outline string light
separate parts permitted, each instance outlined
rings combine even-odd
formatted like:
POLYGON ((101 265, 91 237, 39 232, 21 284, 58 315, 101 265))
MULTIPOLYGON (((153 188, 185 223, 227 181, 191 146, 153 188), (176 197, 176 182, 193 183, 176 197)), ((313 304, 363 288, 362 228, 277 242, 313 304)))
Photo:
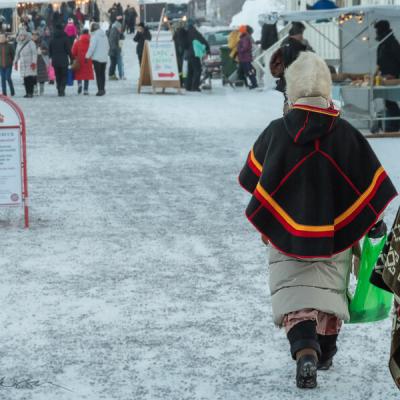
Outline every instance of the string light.
POLYGON ((340 15, 339 20, 339 24, 342 25, 346 22, 347 22, 354 19, 355 20, 356 20, 358 24, 362 24, 364 21, 364 17, 363 13, 355 14, 349 13, 351 14, 344 14, 340 15))

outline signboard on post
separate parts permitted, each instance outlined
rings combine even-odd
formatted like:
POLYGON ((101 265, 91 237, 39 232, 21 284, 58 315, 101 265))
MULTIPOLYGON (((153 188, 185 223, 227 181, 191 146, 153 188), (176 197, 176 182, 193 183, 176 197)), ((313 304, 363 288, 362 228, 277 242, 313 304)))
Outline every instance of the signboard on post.
POLYGON ((176 88, 180 92, 181 87, 180 82, 175 45, 173 41, 162 41, 150 42, 146 41, 144 49, 141 68, 138 88, 138 92, 141 93, 142 87, 145 86, 152 86, 154 94, 157 88, 162 88, 164 92, 166 88, 176 88))
POLYGON ((23 114, 19 107, 15 103, 5 96, 0 96, 0 207, 24 207, 25 227, 29 227, 28 199, 27 176, 26 149, 26 133, 25 122, 23 114))

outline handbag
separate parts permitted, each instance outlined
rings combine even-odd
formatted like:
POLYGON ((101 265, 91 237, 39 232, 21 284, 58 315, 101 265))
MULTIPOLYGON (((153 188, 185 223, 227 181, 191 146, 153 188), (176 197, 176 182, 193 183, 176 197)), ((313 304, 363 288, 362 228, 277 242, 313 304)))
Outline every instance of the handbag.
POLYGON ((70 68, 68 68, 67 77, 67 86, 73 86, 74 80, 74 71, 70 68))
POLYGON ((71 70, 75 72, 80 70, 81 66, 79 61, 78 59, 74 59, 71 66, 71 70))
POLYGON ((48 75, 49 81, 55 81, 56 77, 55 78, 55 73, 54 68, 51 63, 48 66, 48 75))

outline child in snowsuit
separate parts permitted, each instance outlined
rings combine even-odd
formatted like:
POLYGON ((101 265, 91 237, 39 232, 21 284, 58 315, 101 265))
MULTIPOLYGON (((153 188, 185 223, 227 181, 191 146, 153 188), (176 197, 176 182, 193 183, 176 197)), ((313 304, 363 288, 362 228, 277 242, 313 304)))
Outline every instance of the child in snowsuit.
POLYGON ((39 95, 43 95, 44 94, 44 90, 45 84, 49 80, 48 73, 48 69, 50 65, 50 60, 49 58, 47 44, 43 43, 39 46, 38 50, 37 67, 37 81, 39 85, 39 95))
POLYGON ((287 95, 291 108, 287 115, 271 123, 254 144, 239 178, 241 185, 253 195, 245 214, 261 234, 264 242, 271 244, 269 251, 269 280, 275 324, 286 329, 292 357, 297 363, 296 383, 299 388, 314 388, 317 384, 317 369, 324 370, 329 369, 337 349, 336 342, 343 320, 349 320, 347 292, 349 275, 352 262, 352 248, 376 223, 388 204, 397 194, 391 181, 364 136, 346 121, 340 118, 340 112, 331 105, 331 75, 325 62, 313 53, 304 51, 286 71, 287 95))

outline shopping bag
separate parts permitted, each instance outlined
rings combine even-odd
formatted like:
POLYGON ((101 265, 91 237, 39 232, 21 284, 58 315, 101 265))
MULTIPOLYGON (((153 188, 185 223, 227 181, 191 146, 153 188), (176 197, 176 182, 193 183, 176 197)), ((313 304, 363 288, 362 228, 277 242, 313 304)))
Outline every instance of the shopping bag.
POLYGON ((67 86, 73 86, 74 80, 74 71, 70 68, 68 68, 67 77, 67 86))
POLYGON ((182 78, 185 79, 187 78, 188 72, 188 60, 186 59, 183 60, 182 71, 182 78))
POLYGON ((206 47, 204 44, 197 40, 194 40, 192 43, 194 53, 195 57, 202 59, 206 54, 206 47))
POLYGON ((359 275, 356 289, 353 297, 350 302, 349 308, 350 316, 350 323, 362 323, 378 321, 388 317, 392 306, 393 298, 392 294, 377 287, 370 283, 370 276, 386 241, 386 235, 374 243, 368 236, 365 237, 361 255, 359 275))
POLYGON ((50 64, 49 63, 48 70, 48 77, 49 81, 55 81, 56 77, 55 76, 55 72, 54 67, 50 64))

